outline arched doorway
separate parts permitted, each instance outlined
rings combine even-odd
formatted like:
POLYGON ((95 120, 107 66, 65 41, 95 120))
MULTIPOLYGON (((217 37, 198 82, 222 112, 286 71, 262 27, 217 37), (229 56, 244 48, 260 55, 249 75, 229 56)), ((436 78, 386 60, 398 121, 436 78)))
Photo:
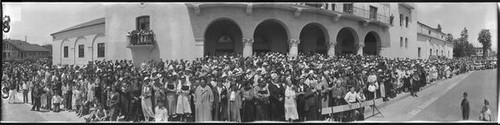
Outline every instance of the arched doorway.
POLYGON ((365 37, 364 42, 363 55, 378 55, 380 51, 380 38, 378 34, 372 31, 373 32, 369 32, 365 37))
POLYGON ((280 21, 276 20, 267 20, 262 22, 257 26, 255 32, 254 30, 254 35, 253 52, 261 53, 266 52, 273 52, 288 53, 289 49, 288 40, 288 33, 284 25, 280 21))
POLYGON ((313 52, 314 53, 327 54, 328 48, 326 42, 328 39, 328 34, 326 30, 322 25, 315 23, 312 23, 308 24, 301 30, 300 35, 300 41, 301 41, 298 47, 298 51, 304 53, 309 53, 313 52))
POLYGON ((353 28, 345 27, 340 30, 337 36, 336 40, 338 43, 335 48, 336 52, 336 55, 355 54, 357 54, 357 50, 358 48, 356 45, 357 42, 358 44, 358 38, 356 33, 353 28))
POLYGON ((242 53, 242 33, 238 25, 233 20, 226 18, 222 18, 214 21, 210 24, 209 25, 206 31, 204 36, 205 40, 204 47, 204 55, 208 55, 218 53, 242 53))

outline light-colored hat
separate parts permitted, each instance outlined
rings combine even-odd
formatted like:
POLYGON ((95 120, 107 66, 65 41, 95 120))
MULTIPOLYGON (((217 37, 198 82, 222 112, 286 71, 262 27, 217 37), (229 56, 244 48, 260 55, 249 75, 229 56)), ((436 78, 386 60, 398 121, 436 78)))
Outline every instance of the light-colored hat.
POLYGON ((146 77, 145 76, 144 81, 149 80, 149 77, 146 77))

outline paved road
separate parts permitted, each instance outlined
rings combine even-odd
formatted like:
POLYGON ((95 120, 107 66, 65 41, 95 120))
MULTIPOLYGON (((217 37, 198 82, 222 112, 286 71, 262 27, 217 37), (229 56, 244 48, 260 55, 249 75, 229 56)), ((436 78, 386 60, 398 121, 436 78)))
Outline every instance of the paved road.
POLYGON ((490 103, 490 108, 492 112, 493 121, 497 120, 498 113, 497 78, 497 72, 495 68, 494 70, 475 71, 459 75, 449 79, 433 84, 429 87, 419 92, 417 97, 408 96, 384 106, 379 107, 384 116, 385 117, 377 116, 372 117, 366 120, 369 121, 461 121, 462 117, 460 104, 462 99, 463 92, 467 92, 470 106, 470 111, 469 120, 478 120, 480 110, 484 104, 482 100, 487 99, 490 103))
MULTIPOLYGON (((41 111, 40 112, 36 111, 30 111, 32 105, 27 103, 26 104, 22 104, 22 94, 18 92, 18 97, 16 101, 18 103, 10 104, 8 103, 8 99, 2 99, 2 122, 57 122, 85 122, 83 118, 78 118, 74 112, 70 112, 62 111, 58 113, 53 112, 41 111)), ((31 100, 28 101, 31 102, 31 100)))

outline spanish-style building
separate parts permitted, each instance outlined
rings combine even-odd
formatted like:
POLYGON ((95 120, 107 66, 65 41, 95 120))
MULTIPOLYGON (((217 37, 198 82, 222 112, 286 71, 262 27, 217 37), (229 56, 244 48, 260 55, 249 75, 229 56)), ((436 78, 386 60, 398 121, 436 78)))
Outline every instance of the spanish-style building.
POLYGON ((3 39, 2 44, 3 47, 2 52, 2 60, 5 61, 20 60, 31 59, 48 58, 51 56, 50 51, 52 51, 48 49, 36 44, 32 44, 27 42, 27 41, 8 39, 3 39))
POLYGON ((354 54, 379 55, 391 58, 401 57, 416 58, 424 58, 429 57, 417 52, 427 50, 429 46, 422 46, 417 39, 418 22, 414 4, 409 3, 256 3, 144 3, 122 4, 105 4, 105 17, 94 20, 51 34, 54 38, 53 45, 53 64, 74 64, 81 65, 93 60, 119 60, 123 59, 132 60, 137 64, 147 60, 176 59, 196 59, 217 52, 233 52, 246 56, 250 56, 255 52, 281 52, 293 57, 300 52, 318 52, 332 56, 349 53, 354 54))
POLYGON ((417 41, 418 41, 416 46, 417 48, 418 58, 426 58, 434 56, 436 57, 440 57, 453 58, 453 45, 452 41, 446 41, 447 34, 442 32, 442 28, 439 24, 436 28, 431 27, 420 22, 418 22, 418 34, 417 41))

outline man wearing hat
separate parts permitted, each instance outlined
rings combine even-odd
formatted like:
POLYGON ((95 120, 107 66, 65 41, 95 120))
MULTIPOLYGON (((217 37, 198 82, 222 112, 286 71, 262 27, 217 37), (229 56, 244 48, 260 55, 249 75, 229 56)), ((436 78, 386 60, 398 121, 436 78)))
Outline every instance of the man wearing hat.
POLYGON ((284 115, 284 89, 283 85, 278 82, 277 74, 276 73, 272 73, 271 77, 275 77, 273 78, 272 79, 272 84, 269 84, 268 89, 269 87, 270 96, 269 100, 270 100, 270 117, 272 121, 283 121, 284 115))

